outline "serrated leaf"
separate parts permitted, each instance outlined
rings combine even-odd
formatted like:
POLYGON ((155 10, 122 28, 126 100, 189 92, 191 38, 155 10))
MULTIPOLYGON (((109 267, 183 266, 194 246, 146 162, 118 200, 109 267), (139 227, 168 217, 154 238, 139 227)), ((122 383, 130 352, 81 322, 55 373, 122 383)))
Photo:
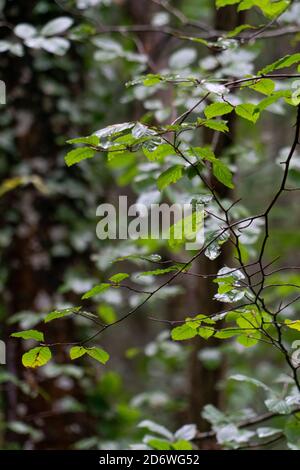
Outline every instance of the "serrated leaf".
POLYGON ((22 362, 25 367, 29 368, 33 368, 40 367, 48 363, 50 360, 52 356, 51 350, 47 347, 38 347, 34 348, 23 354, 22 358, 22 362))
POLYGON ((223 102, 216 102, 206 107, 204 111, 205 116, 209 119, 219 116, 221 116, 232 112, 233 108, 233 106, 227 103, 223 102))
POLYGON ((83 299, 87 299, 94 296, 104 292, 110 288, 111 286, 111 284, 107 283, 102 283, 100 284, 95 286, 84 294, 81 298, 83 299))
POLYGON ((65 161, 67 165, 67 166, 71 166, 82 161, 83 160, 94 157, 95 151, 92 149, 88 147, 82 147, 71 150, 70 153, 69 151, 65 157, 65 161))
POLYGON ((81 307, 72 307, 68 308, 60 310, 56 310, 51 312, 45 317, 44 322, 47 323, 51 321, 57 319, 62 318, 64 317, 80 311, 81 307))
POLYGON ((32 330, 26 330, 13 333, 10 335, 11 337, 20 338, 27 340, 28 339, 32 339, 40 342, 44 341, 44 334, 41 332, 40 331, 31 329, 32 330))
POLYGON ((165 171, 158 177, 157 184, 159 190, 162 190, 170 185, 170 184, 175 183, 182 178, 183 172, 183 168, 185 168, 181 165, 174 165, 165 171))

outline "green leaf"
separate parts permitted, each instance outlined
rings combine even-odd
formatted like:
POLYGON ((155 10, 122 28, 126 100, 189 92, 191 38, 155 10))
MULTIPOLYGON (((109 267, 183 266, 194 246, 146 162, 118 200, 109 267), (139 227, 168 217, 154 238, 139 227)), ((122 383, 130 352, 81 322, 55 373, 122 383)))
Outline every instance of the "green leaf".
POLYGON ((225 328, 215 333, 215 337, 219 339, 227 339, 235 336, 238 334, 242 333, 242 330, 239 328, 235 328, 231 327, 233 328, 225 328))
POLYGON ((179 440, 173 443, 172 444, 172 448, 175 450, 193 450, 192 444, 189 442, 185 440, 179 440))
POLYGON ((228 126, 227 125, 227 121, 221 120, 207 120, 199 118, 197 120, 198 124, 202 126, 203 125, 206 127, 216 131, 223 132, 228 132, 229 130, 228 126))
POLYGON ((73 149, 72 151, 68 152, 66 156, 65 157, 65 161, 67 165, 67 166, 71 166, 82 161, 82 160, 90 158, 93 158, 95 153, 94 150, 88 147, 81 147, 79 148, 73 149))
POLYGON ((107 283, 102 283, 100 284, 95 286, 84 294, 81 298, 83 299, 87 299, 94 296, 104 292, 109 289, 110 286, 111 288, 111 284, 107 283))
POLYGON ((216 178, 222 183, 226 186, 231 189, 235 188, 234 187, 232 180, 232 174, 230 170, 225 163, 224 163, 219 160, 217 160, 213 162, 213 173, 216 178))
POLYGON ((90 135, 92 136, 74 138, 67 141, 68 144, 87 144, 95 147, 99 145, 99 137, 94 135, 90 135))
POLYGON ((151 161, 163 160, 166 156, 173 155, 175 152, 171 145, 167 144, 161 144, 153 150, 149 150, 147 147, 143 146, 143 151, 145 156, 151 161))
POLYGON ((203 314, 199 314, 195 316, 190 318, 186 318, 186 323, 192 328, 198 328, 201 324, 203 322, 207 324, 213 324, 217 323, 211 318, 203 314))
POLYGON ((258 72, 258 74, 264 75, 276 70, 289 67, 295 64, 300 62, 300 53, 296 53, 291 55, 286 55, 286 56, 268 65, 258 72))
POLYGON ((44 341, 44 334, 41 332, 37 330, 31 330, 33 329, 29 330, 28 330, 16 332, 11 334, 10 336, 12 337, 21 338, 26 340, 28 339, 32 339, 40 342, 43 341, 44 341))
POLYGON ((192 328, 188 325, 186 323, 184 324, 179 326, 173 329, 171 333, 171 336, 173 340, 187 340, 193 338, 198 335, 197 334, 197 330, 192 328))
POLYGON ((69 353, 72 360, 76 359, 86 354, 87 351, 86 348, 85 348, 81 346, 75 346, 71 348, 69 353))
POLYGON ((298 331, 300 331, 300 320, 293 321, 288 319, 287 320, 286 318, 285 323, 288 328, 294 329, 298 331))
POLYGON ((258 92, 269 96, 270 95, 272 94, 275 88, 275 84, 273 80, 269 79, 261 79, 252 85, 250 85, 250 88, 258 92))
POLYGON ((99 316, 106 324, 110 324, 116 321, 117 318, 116 313, 114 309, 111 305, 105 304, 101 304, 98 308, 98 312, 99 316))
POLYGON ((86 354, 96 360, 102 364, 104 364, 108 361, 110 356, 109 355, 106 351, 101 348, 98 347, 86 348, 82 346, 75 346, 70 349, 70 358, 73 360, 81 357, 86 354))
POLYGON ((237 337, 237 341, 242 345, 246 347, 251 347, 257 344, 261 336, 259 332, 255 331, 254 331, 246 335, 244 335, 244 334, 237 337))
POLYGON ((175 183, 180 179, 182 178, 183 170, 184 167, 181 165, 174 165, 162 173, 159 177, 157 181, 157 185, 160 191, 161 190, 162 190, 170 185, 170 184, 175 183))
POLYGON ((42 366, 49 362, 52 356, 50 349, 47 347, 36 347, 23 354, 22 358, 22 362, 24 366, 30 368, 34 368, 42 366))
POLYGON ((256 122, 259 117, 259 113, 257 113, 257 106, 251 103, 245 103, 239 105, 235 107, 235 111, 237 115, 253 123, 257 123, 256 122))
POLYGON ((115 164, 118 159, 121 163, 126 164, 130 163, 134 157, 134 153, 129 151, 125 148, 124 149, 119 151, 113 150, 109 151, 107 154, 107 155, 108 162, 112 162, 115 164))
POLYGON ((108 353, 104 350, 102 348, 96 347, 92 347, 94 348, 88 348, 86 351, 88 355, 102 364, 106 364, 110 357, 108 353))
POLYGON ((116 283, 117 284, 124 280, 125 279, 129 277, 129 274, 125 273, 117 273, 109 278, 109 279, 112 283, 116 283))
POLYGON ((203 225, 204 218, 204 214, 200 210, 196 210, 179 220, 174 224, 173 224, 165 235, 168 239, 168 242, 171 248, 175 248, 181 245, 186 241, 194 241, 199 231, 203 225))
POLYGON ((207 339, 214 335, 215 329, 213 327, 205 326, 200 326, 198 332, 199 336, 200 336, 205 339, 207 339))
POLYGON ((172 449, 172 445, 168 441, 157 439, 151 439, 146 443, 149 445, 154 449, 157 450, 170 450, 172 449))
POLYGON ((284 97, 287 98, 291 95, 290 94, 288 90, 283 90, 285 91, 280 91, 276 92, 269 96, 265 98, 258 104, 257 104, 253 114, 254 118, 257 114, 259 118, 259 116, 261 112, 271 105, 276 102, 280 99, 284 97))
POLYGON ((239 3, 242 0, 216 0, 216 7, 219 8, 224 7, 228 5, 231 5, 239 3))
POLYGON ((228 33, 227 34, 226 36, 229 38, 235 37, 236 36, 241 32, 248 29, 255 29, 255 27, 251 25, 247 24, 243 24, 243 25, 238 26, 228 33))
POLYGON ((169 272, 178 271, 179 267, 180 266, 173 266, 166 268, 162 269, 158 269, 150 271, 146 271, 139 274, 138 275, 137 277, 148 276, 154 276, 163 275, 169 273, 169 272))
POLYGON ((51 312, 45 317, 44 322, 47 323, 53 320, 60 318, 76 313, 80 311, 81 307, 71 307, 61 310, 56 310, 51 312))
POLYGON ((224 115, 232 112, 233 108, 234 107, 229 104, 224 102, 217 102, 210 105, 205 108, 204 113, 207 119, 210 119, 215 117, 224 115))
POLYGON ((143 80, 143 85, 149 87, 153 86, 161 82, 162 80, 161 76, 159 75, 153 74, 149 74, 145 76, 143 80))
POLYGON ((290 4, 289 0, 281 0, 277 1, 269 0, 242 0, 238 8, 238 12, 239 11, 247 10, 253 7, 258 7, 263 12, 265 16, 272 18, 276 17, 283 13, 290 4))
POLYGON ((286 9, 290 4, 290 0, 272 1, 274 0, 255 0, 254 2, 255 6, 258 6, 266 16, 271 18, 276 17, 285 11, 286 9))
POLYGON ((190 156, 195 156, 198 158, 203 159, 208 161, 213 162, 217 160, 213 151, 208 147, 192 147, 188 152, 190 156))

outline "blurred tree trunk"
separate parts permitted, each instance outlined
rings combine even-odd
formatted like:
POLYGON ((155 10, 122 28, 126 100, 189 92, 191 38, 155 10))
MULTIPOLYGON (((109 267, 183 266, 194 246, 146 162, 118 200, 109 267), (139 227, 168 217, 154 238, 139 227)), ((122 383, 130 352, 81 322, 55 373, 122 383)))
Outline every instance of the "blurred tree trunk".
MULTIPOLYGON (((190 360, 190 388, 189 417, 192 422, 196 422, 200 431, 205 431, 209 429, 211 425, 201 418, 201 411, 205 405, 210 403, 218 407, 222 407, 222 392, 218 389, 218 385, 224 374, 225 364, 221 364, 216 368, 212 370, 207 369, 199 358, 200 351, 204 348, 210 347, 214 348, 219 346, 219 341, 212 338, 208 340, 198 338, 194 342, 190 360)), ((216 273, 223 267, 228 264, 230 265, 231 251, 227 243, 223 248, 221 254, 217 259, 213 261, 202 255, 198 262, 198 272, 208 274, 208 278, 200 278, 193 283, 193 302, 197 307, 197 313, 209 315, 224 309, 225 305, 213 300, 214 295, 216 292, 216 286, 212 281, 211 275, 216 273)), ((215 10, 214 28, 218 30, 231 30, 244 22, 244 15, 237 12, 235 6, 215 10)), ((234 144, 235 134, 235 116, 231 113, 228 118, 229 133, 225 134, 219 134, 218 140, 215 151, 217 157, 222 156, 226 149, 234 144)), ((211 174, 211 183, 215 188, 220 198, 232 198, 232 191, 221 184, 211 174)), ((207 143, 212 144, 213 133, 208 130, 205 134, 204 138, 207 143)), ((210 443, 205 442, 203 448, 209 448, 210 443)))
MULTIPOLYGON (((57 198, 44 195, 31 185, 5 195, 1 203, 15 212, 14 231, 12 241, 5 254, 5 265, 9 267, 5 296, 6 309, 8 318, 17 313, 26 311, 30 312, 45 311, 52 306, 52 298, 63 279, 63 274, 69 263, 74 261, 73 257, 64 260, 64 264, 52 258, 49 253, 52 243, 50 232, 55 223, 52 217, 56 206, 61 202, 57 198)), ((42 85, 42 72, 35 69, 35 60, 32 53, 25 51, 25 56, 20 58, 13 55, 5 55, 6 67, 2 77, 7 85, 8 105, 11 112, 11 125, 15 138, 14 142, 16 161, 25 166, 29 174, 36 174, 45 180, 55 167, 60 150, 57 144, 57 135, 65 135, 65 123, 54 122, 57 100, 46 95, 42 85)), ((67 449, 78 437, 72 433, 71 426, 75 422, 85 421, 85 415, 74 416, 55 412, 52 405, 58 399, 66 395, 65 390, 59 386, 58 381, 45 379, 41 371, 25 369, 21 364, 22 342, 8 338, 10 333, 17 329, 17 324, 7 327, 7 369, 14 375, 27 383, 33 392, 37 392, 35 399, 26 397, 11 381, 6 387, 5 396, 7 421, 22 420, 45 432, 45 439, 39 444, 29 443, 34 447, 67 449)), ((33 21, 32 11, 37 1, 20 0, 16 6, 8 2, 4 12, 8 23, 15 24, 33 21)), ((59 325, 51 324, 48 332, 49 338, 59 342, 68 342, 71 326, 64 322, 59 325)), ((10 432, 7 436, 7 442, 23 444, 25 440, 24 436, 10 432)), ((65 350, 57 350, 56 358, 58 362, 65 362, 65 350)), ((80 88, 80 84, 71 81, 69 85, 75 94, 80 88)), ((76 397, 80 396, 80 388, 66 391, 76 397)), ((68 80, 67 74, 63 74, 62 81, 68 80)), ((8 172, 7 178, 15 176, 8 172)), ((47 73, 51 77, 52 69, 47 73)))

